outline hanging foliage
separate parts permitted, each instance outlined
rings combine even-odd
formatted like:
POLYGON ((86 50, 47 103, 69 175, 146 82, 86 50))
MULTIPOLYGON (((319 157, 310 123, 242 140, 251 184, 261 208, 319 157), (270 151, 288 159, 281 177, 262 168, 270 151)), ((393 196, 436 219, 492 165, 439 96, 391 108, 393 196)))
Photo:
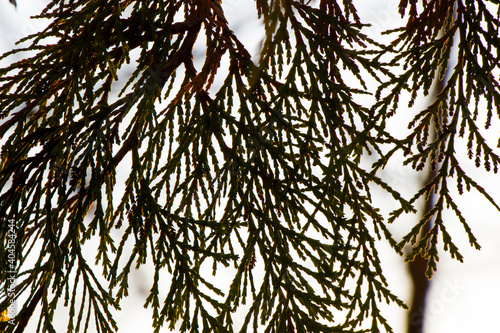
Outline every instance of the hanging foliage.
POLYGON ((266 30, 259 57, 256 61, 229 27, 221 4, 212 0, 120 1, 52 1, 37 17, 51 21, 45 30, 23 39, 31 45, 7 53, 2 58, 26 54, 26 58, 0 70, 0 135, 3 140, 0 170, 0 282, 6 296, 0 304, 1 311, 20 298, 25 299, 13 325, 3 322, 6 332, 22 332, 36 309, 40 309, 39 331, 54 332, 54 311, 63 306, 69 309, 67 332, 84 331, 111 332, 119 329, 111 314, 128 294, 130 273, 147 263, 154 265, 154 278, 144 305, 151 309, 155 333, 163 326, 182 332, 331 332, 392 331, 379 310, 381 301, 405 306, 388 288, 374 243, 383 238, 399 253, 405 244, 415 242, 422 226, 433 217, 434 225, 406 259, 422 253, 429 259, 428 276, 437 268, 438 243, 455 258, 462 258, 446 229, 442 214, 448 208, 456 213, 474 247, 480 248, 449 190, 453 181, 461 192, 475 188, 500 210, 491 197, 461 167, 455 150, 458 136, 468 138, 469 158, 497 173, 499 157, 481 135, 478 117, 486 112, 487 126, 499 115, 500 93, 498 82, 499 19, 486 6, 487 1, 427 1, 419 8, 416 1, 400 1, 400 14, 408 18, 407 25, 394 31, 395 41, 385 47, 367 37, 352 1, 256 0, 256 8, 266 30), (445 86, 432 105, 414 116, 408 137, 399 140, 386 129, 387 118, 398 112, 400 95, 409 91, 412 105, 418 92, 428 92, 436 75, 442 75, 456 38, 458 61, 445 86), (407 201, 377 174, 397 151, 404 151, 409 165, 420 171, 426 164, 438 170, 433 180, 407 201), (433 209, 398 243, 386 227, 403 213, 415 213, 415 202, 433 191, 439 195, 433 209), (374 186, 390 193, 399 206, 386 220, 371 198, 374 186), (373 107, 360 104, 361 95, 370 95, 366 81, 380 82, 373 107), (225 289, 215 283, 207 271, 230 281, 225 289), (204 60, 193 57, 194 46, 206 48, 204 60), (135 69, 123 87, 123 67, 135 69), (377 160, 369 170, 363 162, 368 153, 377 160), (97 243, 95 259, 83 249, 97 243), (434 125, 439 135, 429 140, 434 125), (402 74, 392 74, 396 66, 403 68, 402 74), (26 264, 34 256, 35 265, 26 264), (167 280, 168 290, 160 290, 167 280), (8 281, 14 275, 16 286, 8 281))

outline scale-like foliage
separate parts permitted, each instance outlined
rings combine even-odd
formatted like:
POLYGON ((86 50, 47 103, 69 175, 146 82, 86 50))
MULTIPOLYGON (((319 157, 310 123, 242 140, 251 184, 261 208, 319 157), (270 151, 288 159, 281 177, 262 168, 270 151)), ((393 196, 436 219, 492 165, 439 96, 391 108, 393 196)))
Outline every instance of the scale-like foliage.
MULTIPOLYGON (((479 250, 480 246, 450 193, 450 186, 456 186, 462 195, 464 183, 468 192, 473 188, 482 194, 500 211, 500 208, 478 183, 466 174, 460 164, 457 152, 461 150, 459 138, 467 137, 468 159, 475 159, 476 168, 483 166, 488 171, 498 172, 500 158, 486 142, 480 130, 479 117, 486 120, 484 127, 488 129, 494 116, 500 118, 500 86, 497 80, 499 72, 498 54, 500 50, 498 4, 496 17, 491 12, 493 3, 479 1, 430 1, 419 13, 415 0, 408 5, 406 1, 401 2, 400 11, 403 15, 409 6, 409 20, 406 26, 396 31, 399 35, 387 50, 396 53, 391 65, 403 64, 403 73, 397 76, 392 75, 389 81, 380 87, 378 94, 387 88, 390 92, 374 106, 382 124, 392 115, 402 92, 407 91, 411 93, 409 107, 413 105, 420 87, 426 95, 433 84, 433 79, 437 77, 445 81, 443 89, 429 106, 417 114, 407 127, 412 131, 402 142, 402 147, 394 147, 378 165, 383 165, 393 153, 402 148, 408 157, 405 163, 420 171, 428 164, 436 175, 409 202, 414 203, 420 198, 427 198, 433 192, 437 198, 432 209, 422 219, 403 239, 399 245, 410 244, 416 245, 406 259, 412 261, 418 253, 424 254, 429 263, 426 275, 430 277, 435 269, 438 258, 437 240, 441 234, 444 249, 449 251, 452 257, 462 261, 462 256, 446 230, 442 213, 447 209, 452 210, 463 225, 471 245, 479 250), (432 229, 421 240, 418 236, 420 229, 431 219, 433 223, 432 229), (445 78, 446 69, 450 67, 450 55, 456 54, 456 63, 445 78), (450 183, 455 177, 456 185, 450 183)), ((390 220, 396 219, 404 210, 396 210, 390 220)))
MULTIPOLYGON (((432 214, 436 225, 415 250, 429 254, 431 271, 437 258, 436 239, 441 232, 445 248, 460 259, 440 216, 447 207, 455 211, 469 234, 472 244, 478 246, 448 191, 447 181, 455 175, 459 183, 485 192, 461 170, 454 152, 454 138, 469 133, 471 155, 496 171, 499 159, 481 136, 476 121, 480 109, 468 102, 486 98, 488 125, 500 98, 495 78, 498 22, 480 1, 430 1, 419 15, 414 0, 410 4, 409 22, 391 46, 382 47, 361 33, 362 25, 350 0, 308 2, 293 0, 255 1, 266 31, 259 60, 255 62, 228 25, 221 4, 211 0, 123 1, 52 1, 39 16, 51 22, 45 30, 26 39, 32 45, 4 56, 35 50, 35 54, 0 70, 1 138, 7 138, 2 148, 0 175, 1 267, 8 267, 7 253, 16 253, 15 268, 0 273, 3 290, 9 291, 8 277, 18 268, 16 289, 0 304, 1 310, 20 297, 26 298, 14 325, 5 324, 7 332, 22 331, 36 308, 40 309, 39 331, 54 332, 53 317, 60 305, 69 307, 68 332, 96 330, 101 333, 117 330, 111 312, 128 293, 130 272, 149 261, 156 271, 145 305, 151 308, 156 332, 164 325, 183 332, 211 331, 320 332, 392 331, 378 309, 381 300, 403 305, 388 289, 374 243, 383 237, 399 252, 400 248, 388 231, 383 217, 372 202, 370 187, 376 185, 390 193, 401 206, 389 221, 406 212, 414 212, 413 203, 433 190, 440 194, 432 214), (458 65, 434 104, 417 115, 411 126, 414 130, 405 140, 398 140, 385 130, 386 118, 395 111, 400 93, 428 90, 437 70, 446 67, 454 34, 460 35, 458 65), (409 163, 420 169, 428 161, 439 170, 435 179, 407 202, 375 173, 399 148, 407 151, 409 163), (369 77, 381 82, 379 96, 387 89, 391 91, 369 110, 356 100, 368 93, 365 82, 369 77), (117 97, 118 78, 132 59, 135 70, 117 97), (192 51, 203 41, 206 53, 201 69, 196 67, 192 51), (371 171, 360 167, 366 153, 380 157, 371 171), (95 259, 100 272, 88 260, 88 244, 97 244, 95 259), (399 63, 406 63, 403 75, 392 75, 390 69, 399 63), (215 283, 211 273, 230 281, 227 286, 215 283), (379 60, 393 51, 396 55, 390 64, 379 60), (428 143, 434 125, 440 136, 428 143), (384 154, 387 144, 395 148, 384 154), (234 318, 244 318, 238 326, 234 318)), ((411 242, 430 216, 426 216, 402 242, 411 242)), ((401 13, 409 6, 402 0, 401 13)))

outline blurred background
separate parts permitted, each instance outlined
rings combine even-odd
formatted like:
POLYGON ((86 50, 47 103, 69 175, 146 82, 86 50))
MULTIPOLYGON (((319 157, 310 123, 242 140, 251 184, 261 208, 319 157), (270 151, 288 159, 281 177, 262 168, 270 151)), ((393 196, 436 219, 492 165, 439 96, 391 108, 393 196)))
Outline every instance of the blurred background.
MULTIPOLYGON (((476 251, 470 247, 465 233, 457 218, 451 214, 446 217, 448 230, 464 257, 464 264, 451 259, 447 253, 441 252, 438 269, 431 281, 424 317, 424 333, 443 332, 500 332, 500 213, 476 192, 465 192, 463 196, 455 195, 455 199, 483 249, 476 251)), ((16 8, 7 0, 0 0, 0 54, 12 50, 19 39, 43 29, 47 22, 31 20, 30 16, 38 14, 47 4, 48 0, 18 0, 16 8)), ((122 311, 115 314, 121 332, 130 333, 139 331, 145 333, 152 332, 150 310, 142 307, 149 290, 152 271, 146 268, 132 273, 130 296, 122 304, 122 311)), ((231 28, 254 56, 258 57, 259 47, 263 34, 263 29, 257 18, 253 0, 223 0, 222 4, 231 28)), ((398 13, 398 1, 370 0, 355 0, 362 21, 371 25, 363 31, 379 43, 388 43, 392 36, 381 35, 382 31, 404 25, 398 13)), ((379 251, 390 289, 406 302, 410 302, 411 286, 407 263, 384 243, 379 242, 379 251)), ((421 185, 425 178, 425 173, 417 174, 411 168, 402 165, 403 157, 397 157, 383 172, 385 179, 409 198, 421 185)), ((477 168, 465 157, 461 162, 470 175, 475 175, 475 180, 500 204, 500 176, 477 168)), ((393 133, 402 137, 407 123, 418 109, 424 108, 429 99, 422 97, 413 109, 401 109, 397 117, 392 118, 393 133)), ((384 307, 385 315, 395 332, 406 332, 407 312, 394 305, 384 307)), ((389 227, 397 241, 409 231, 412 225, 418 221, 419 216, 406 216, 389 227)), ((486 135, 492 147, 496 147, 500 129, 498 118, 486 135)), ((375 191, 378 204, 386 213, 392 209, 391 200, 384 193, 375 191)), ((66 332, 67 314, 63 309, 55 317, 58 332, 66 332)), ((21 54, 0 61, 1 68, 14 61, 21 60, 21 54)), ((26 331, 36 332, 35 315, 26 331)), ((464 140, 462 156, 466 157, 466 144, 464 140)), ((366 99, 367 106, 372 101, 366 99)), ((422 210, 425 203, 420 203, 422 210)), ((206 51, 199 49, 200 54, 206 51)), ((401 106, 406 106, 403 100, 401 106)))

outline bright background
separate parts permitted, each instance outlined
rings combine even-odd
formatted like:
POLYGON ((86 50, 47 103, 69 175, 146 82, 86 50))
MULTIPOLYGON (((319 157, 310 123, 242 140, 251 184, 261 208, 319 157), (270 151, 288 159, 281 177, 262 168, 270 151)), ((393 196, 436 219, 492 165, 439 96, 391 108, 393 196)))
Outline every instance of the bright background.
MULTIPOLYGON (((448 216, 447 228, 464 257, 464 263, 459 263, 449 258, 448 254, 441 252, 438 270, 433 277, 425 317, 425 333, 442 332, 468 333, 472 331, 487 333, 500 331, 500 213, 476 192, 466 193, 462 196, 455 196, 457 202, 482 247, 481 252, 470 248, 464 231, 454 216, 448 216)), ((49 1, 43 0, 18 0, 17 10, 6 0, 0 0, 0 54, 15 48, 14 43, 22 37, 42 30, 45 23, 28 19, 32 15, 39 13, 49 1)), ((141 308, 149 288, 150 270, 146 269, 132 273, 130 296, 122 304, 122 311, 115 315, 121 332, 152 332, 150 310, 141 308)), ((230 26, 247 46, 252 55, 257 55, 263 31, 257 19, 253 0, 223 0, 223 4, 230 26)), ((356 5, 363 22, 373 25, 364 31, 377 41, 386 42, 391 39, 380 35, 382 31, 402 24, 397 7, 398 1, 368 0, 356 0, 356 5)), ((391 290, 408 302, 409 298, 409 277, 404 261, 382 242, 379 250, 391 290)), ((409 196, 415 191, 424 175, 417 175, 408 167, 402 166, 401 159, 395 160, 384 172, 385 179, 409 196)), ((487 190, 496 202, 500 204, 500 176, 475 169, 472 162, 465 159, 463 163, 475 176, 476 181, 487 190)), ((385 308, 385 313, 395 332, 406 332, 406 312, 394 305, 385 308)), ((407 216, 390 227, 397 239, 404 235, 417 220, 417 216, 407 216)), ((402 124, 413 116, 414 110, 401 110, 400 115, 393 120, 394 131, 399 131, 402 124)), ((499 135, 500 123, 498 119, 486 135, 490 140, 491 146, 495 147, 499 135)), ((56 316, 56 325, 64 333, 67 320, 64 310, 56 316)), ((385 204, 387 198, 381 193, 379 198, 381 207, 389 211, 391 207, 385 204)), ((35 315, 27 331, 35 331, 35 315)), ((7 59, 9 61, 20 60, 21 55, 7 59)), ((425 98, 416 108, 425 106, 425 98)), ((9 63, 5 60, 0 62, 1 67, 9 63)))

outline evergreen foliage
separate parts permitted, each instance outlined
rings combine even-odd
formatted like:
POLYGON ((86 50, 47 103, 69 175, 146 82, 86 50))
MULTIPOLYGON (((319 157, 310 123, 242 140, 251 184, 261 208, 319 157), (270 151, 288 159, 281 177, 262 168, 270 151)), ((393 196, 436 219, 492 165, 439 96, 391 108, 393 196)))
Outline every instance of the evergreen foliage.
POLYGON ((461 261, 461 256, 445 227, 442 215, 447 208, 455 212, 473 247, 480 248, 453 198, 451 188, 480 191, 499 211, 496 202, 461 168, 456 150, 458 137, 468 137, 469 158, 496 174, 500 159, 481 134, 478 118, 485 116, 487 129, 493 117, 500 117, 500 88, 498 82, 499 24, 497 0, 400 1, 400 14, 408 19, 406 26, 391 32, 395 41, 386 47, 367 37, 352 1, 256 0, 256 6, 266 32, 258 61, 254 61, 228 25, 221 4, 210 0, 92 0, 52 1, 38 17, 51 20, 46 30, 23 39, 31 46, 11 51, 2 57, 35 53, 0 70, 1 153, 0 180, 0 233, 1 287, 8 295, 8 253, 16 254, 16 290, 1 301, 0 309, 6 309, 13 300, 24 297, 15 325, 3 323, 6 332, 22 332, 36 307, 40 309, 39 332, 55 332, 52 322, 57 307, 69 307, 68 332, 88 332, 94 323, 98 332, 112 332, 118 328, 111 314, 128 294, 130 272, 149 262, 155 267, 154 279, 144 306, 151 308, 156 333, 163 326, 183 332, 251 332, 331 332, 392 331, 378 309, 381 302, 405 305, 389 291, 374 244, 383 237, 401 255, 403 246, 415 243, 421 227, 432 218, 434 227, 418 243, 406 259, 411 260, 419 252, 429 259, 428 276, 437 268, 439 238, 445 251, 461 261), (410 134, 401 140, 386 130, 387 119, 398 111, 401 94, 411 92, 411 106, 419 92, 428 93, 435 76, 444 75, 455 39, 458 61, 439 96, 409 124, 410 134), (437 170, 435 178, 407 201, 377 174, 400 150, 406 154, 406 163, 421 171, 426 164, 437 170), (415 203, 433 191, 439 196, 433 209, 398 243, 386 227, 404 213, 416 213, 415 203), (374 186, 389 192, 400 207, 386 220, 371 200, 374 186), (116 98, 120 69, 132 60, 138 54, 133 74, 116 98), (193 47, 202 37, 207 52, 201 69, 194 66, 193 47), (214 284, 206 269, 211 268, 216 276, 232 274, 226 291, 214 284), (357 103, 360 95, 375 95, 376 103, 370 108, 357 103), (87 257, 82 248, 97 243, 96 258, 87 257), (380 82, 377 92, 367 91, 367 79, 380 82), (362 166, 367 153, 376 161, 370 170, 362 166), (235 317, 244 318, 242 328, 235 325, 235 317), (36 258, 34 266, 25 264, 28 257, 36 258), (122 192, 119 179, 127 172, 122 192), (402 74, 393 74, 394 68, 403 68, 402 74), (169 290, 159 290, 167 280, 169 290), (103 271, 94 271, 93 260, 103 271), (14 231, 16 242, 8 242, 14 231))

